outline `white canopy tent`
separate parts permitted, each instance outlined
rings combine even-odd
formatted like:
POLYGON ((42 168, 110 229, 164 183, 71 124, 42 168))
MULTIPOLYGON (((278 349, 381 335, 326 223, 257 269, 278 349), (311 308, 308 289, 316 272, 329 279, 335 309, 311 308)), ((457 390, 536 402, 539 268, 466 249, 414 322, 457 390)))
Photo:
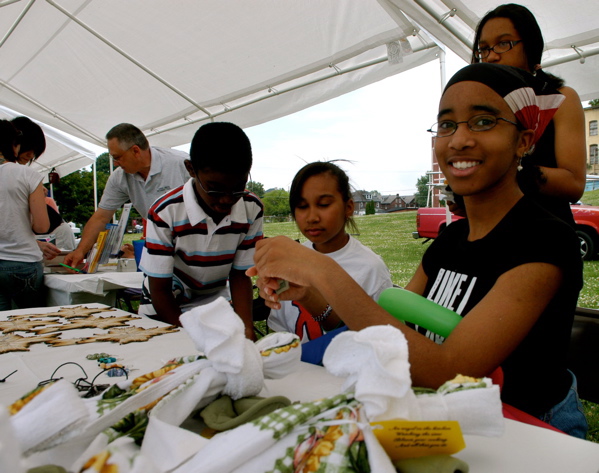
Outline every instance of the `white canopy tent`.
MULTIPOLYGON (((499 2, 486 0, 443 1, 433 0, 183 0, 168 2, 156 0, 5 0, 0 2, 0 104, 55 128, 103 147, 105 132, 119 122, 132 122, 142 129, 155 145, 176 146, 189 142, 196 129, 207 120, 228 120, 246 128, 290 114, 438 58, 442 48, 448 48, 469 61, 473 30, 481 16, 499 2)), ((592 0, 572 0, 565 4, 556 0, 530 0, 525 3, 536 14, 548 44, 544 66, 564 79, 579 92, 583 100, 599 97, 599 81, 594 80, 599 72, 599 37, 592 0)), ((398 93, 427 94, 428 90, 411 90, 398 93)))

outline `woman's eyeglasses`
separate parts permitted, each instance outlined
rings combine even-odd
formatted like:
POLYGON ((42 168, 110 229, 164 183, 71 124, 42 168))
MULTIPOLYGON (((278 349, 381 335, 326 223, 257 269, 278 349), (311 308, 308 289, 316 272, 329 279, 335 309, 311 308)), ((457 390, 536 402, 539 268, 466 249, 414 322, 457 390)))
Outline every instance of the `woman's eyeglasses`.
POLYGON ((495 52, 497 54, 502 54, 508 52, 512 48, 523 40, 511 40, 509 41, 501 41, 491 47, 480 48, 476 50, 475 55, 478 59, 483 59, 488 57, 491 51, 495 52))
POLYGON ((462 121, 458 122, 450 120, 443 120, 434 124, 427 131, 436 137, 447 137, 453 135, 457 130, 459 124, 466 123, 470 130, 476 132, 481 132, 490 130, 496 126, 499 120, 501 120, 514 125, 520 129, 520 125, 517 123, 501 117, 496 117, 492 115, 477 115, 466 121, 462 121))

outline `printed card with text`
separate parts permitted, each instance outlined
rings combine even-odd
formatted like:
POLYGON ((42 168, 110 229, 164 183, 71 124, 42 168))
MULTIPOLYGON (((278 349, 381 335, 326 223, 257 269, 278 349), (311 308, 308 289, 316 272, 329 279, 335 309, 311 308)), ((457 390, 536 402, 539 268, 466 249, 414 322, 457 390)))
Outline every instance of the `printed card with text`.
POLYGON ((432 455, 450 455, 456 453, 465 447, 465 443, 458 421, 411 421, 399 420, 372 422, 373 432, 391 459, 396 460, 432 455))

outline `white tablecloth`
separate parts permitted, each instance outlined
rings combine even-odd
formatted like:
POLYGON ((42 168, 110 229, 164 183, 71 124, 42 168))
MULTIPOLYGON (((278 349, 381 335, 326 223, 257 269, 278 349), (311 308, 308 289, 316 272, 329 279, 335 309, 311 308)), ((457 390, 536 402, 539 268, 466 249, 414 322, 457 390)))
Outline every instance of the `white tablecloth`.
POLYGON ((44 283, 47 288, 47 305, 52 306, 87 303, 102 303, 107 305, 114 306, 116 298, 116 291, 125 288, 141 288, 143 280, 143 272, 125 272, 108 271, 91 274, 45 274, 44 283))
MULTIPOLYGON (((599 473, 599 444, 583 441, 552 431, 506 419, 506 431, 499 439, 465 435, 466 448, 455 455, 468 463, 472 472, 497 473, 599 473)), ((96 362, 85 358, 87 354, 103 352, 116 356, 120 362, 135 369, 130 373, 134 376, 154 370, 171 358, 196 353, 193 343, 182 328, 176 332, 158 336, 145 342, 122 345, 104 342, 55 348, 42 344, 32 345, 27 352, 13 352, 0 355, 0 378, 17 369, 16 373, 0 384, 0 405, 7 405, 34 387, 39 381, 47 379, 60 364, 70 361, 76 362, 85 368, 90 380, 101 371, 96 362)), ((276 380, 266 380, 261 396, 283 395, 294 401, 310 401, 339 393, 343 380, 327 373, 324 368, 303 363, 297 372, 284 378, 276 380)), ((82 375, 80 369, 73 365, 66 365, 56 374, 73 381, 82 375)), ((0 320, 6 320, 8 315, 58 311, 58 307, 0 312, 0 320)), ((62 332, 61 338, 76 338, 91 333, 101 333, 106 331, 94 329, 82 329, 62 332)), ((128 324, 147 328, 166 325, 154 320, 139 316, 128 324)), ((121 378, 110 378, 102 374, 96 382, 111 384, 121 378)), ((128 313, 118 310, 100 315, 104 317, 108 315, 122 316, 128 313)), ((88 307, 104 307, 100 304, 87 304, 88 307)))
MULTIPOLYGON (((86 359, 86 355, 96 353, 104 352, 117 358, 118 362, 132 368, 131 375, 136 376, 155 370, 171 358, 193 354, 197 352, 187 334, 182 329, 175 332, 156 336, 145 342, 133 342, 122 345, 110 342, 100 342, 60 347, 53 347, 42 343, 30 345, 28 351, 8 352, 0 355, 0 379, 15 370, 19 370, 0 385, 0 405, 8 405, 33 388, 41 381, 49 379, 56 368, 64 362, 75 362, 82 366, 88 376, 89 381, 101 371, 96 361, 86 359)), ((134 319, 126 324, 146 328, 163 327, 167 324, 120 310, 114 310, 93 315, 101 317, 129 315, 134 319)), ((0 311, 0 321, 7 320, 8 315, 49 313, 58 311, 61 307, 46 307, 48 308, 25 309, 10 311, 0 311)), ((109 329, 76 329, 61 332, 60 338, 77 338, 107 333, 109 329)), ((55 375, 73 381, 82 376, 81 369, 74 365, 65 365, 55 375)), ((95 381, 101 384, 113 384, 121 378, 111 378, 104 374, 95 381)), ((85 304, 86 308, 108 307, 102 304, 85 304)), ((27 332, 13 332, 22 336, 35 336, 27 332)))

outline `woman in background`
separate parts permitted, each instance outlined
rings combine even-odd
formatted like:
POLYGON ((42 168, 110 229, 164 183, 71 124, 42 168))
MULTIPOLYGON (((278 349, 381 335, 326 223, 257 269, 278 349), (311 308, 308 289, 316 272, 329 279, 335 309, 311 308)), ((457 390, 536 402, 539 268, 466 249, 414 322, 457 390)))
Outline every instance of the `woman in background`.
MULTIPOLYGON (((30 165, 40 157, 46 151, 46 141, 44 133, 41 127, 36 123, 27 117, 23 116, 19 116, 10 121, 20 133, 20 147, 17 162, 23 165, 30 165)), ((71 243, 67 232, 65 232, 66 228, 59 228, 64 222, 60 214, 56 202, 52 198, 47 196, 47 189, 45 189, 48 214, 50 219, 50 231, 54 232, 58 244, 58 237, 55 233, 60 233, 66 237, 61 238, 61 243, 68 242, 67 246, 58 246, 46 241, 37 241, 45 259, 50 260, 54 258, 60 254, 60 248, 67 250, 74 244, 74 236, 71 243)))
POLYGON ((48 231, 50 225, 42 183, 43 176, 26 166, 22 166, 17 163, 20 148, 19 141, 19 133, 11 123, 5 120, 0 120, 0 218, 3 223, 0 227, 0 310, 11 310, 13 301, 18 308, 39 307, 44 306, 42 252, 36 241, 34 232, 43 233, 48 231))
POLYGON ((565 86, 562 79, 544 72, 540 66, 544 43, 540 28, 534 16, 526 7, 516 4, 507 4, 499 6, 485 15, 477 26, 472 53, 472 63, 482 62, 505 65, 520 68, 529 72, 536 76, 543 93, 558 92, 566 96, 564 101, 534 148, 521 161, 521 169, 518 174, 518 182, 523 192, 551 212, 574 227, 574 221, 569 204, 578 201, 584 192, 586 179, 586 146, 584 114, 579 96, 572 88, 565 86))

